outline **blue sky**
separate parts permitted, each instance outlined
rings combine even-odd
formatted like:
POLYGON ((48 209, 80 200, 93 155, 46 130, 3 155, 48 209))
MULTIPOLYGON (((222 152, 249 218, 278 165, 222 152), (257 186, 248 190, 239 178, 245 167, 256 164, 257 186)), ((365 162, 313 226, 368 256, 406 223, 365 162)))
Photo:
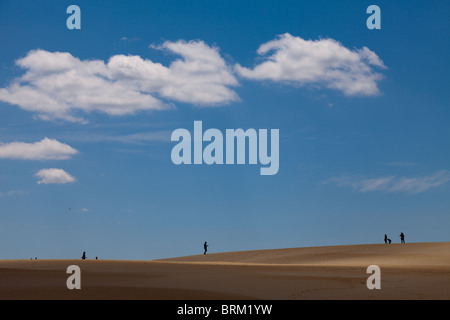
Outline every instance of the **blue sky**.
POLYGON ((210 252, 383 242, 384 233, 398 243, 400 231, 406 234, 406 242, 450 241, 450 181, 449 40, 448 1, 413 1, 406 3, 387 1, 120 1, 0 1, 0 9, 0 155, 0 258, 79 258, 84 250, 89 258, 145 260, 202 253, 203 242, 208 240, 210 252), (195 119, 203 122, 203 129, 280 129, 279 170, 275 176, 260 176, 259 165, 174 165, 171 160, 171 133, 179 127, 192 131, 195 119), (73 3, 81 8, 81 30, 68 30, 66 8, 73 3), (381 8, 381 30, 368 30, 366 8, 373 3, 381 8))

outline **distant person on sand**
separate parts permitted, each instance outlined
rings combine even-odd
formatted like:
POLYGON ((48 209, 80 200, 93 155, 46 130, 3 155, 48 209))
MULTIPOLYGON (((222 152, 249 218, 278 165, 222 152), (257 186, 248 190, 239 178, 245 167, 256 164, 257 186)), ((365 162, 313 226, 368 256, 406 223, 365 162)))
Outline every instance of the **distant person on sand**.
POLYGON ((205 240, 204 247, 204 254, 206 255, 208 245, 206 241, 205 240))
POLYGON ((82 257, 83 260, 86 259, 86 255, 84 251, 82 257))
POLYGON ((384 241, 387 245, 388 242, 390 244, 391 243, 391 239, 388 238, 386 234, 385 233, 384 241))
POLYGON ((405 243, 404 236, 403 232, 402 231, 400 235, 401 241, 401 243, 405 243))

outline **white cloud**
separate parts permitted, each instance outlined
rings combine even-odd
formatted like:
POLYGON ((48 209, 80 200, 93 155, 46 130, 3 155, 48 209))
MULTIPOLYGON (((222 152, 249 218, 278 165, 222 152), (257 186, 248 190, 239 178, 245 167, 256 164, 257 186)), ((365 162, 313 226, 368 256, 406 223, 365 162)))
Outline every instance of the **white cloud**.
POLYGON ((404 177, 390 176, 374 178, 366 178, 344 175, 336 177, 333 177, 323 182, 325 184, 335 184, 341 187, 350 187, 359 192, 380 191, 392 193, 395 192, 401 192, 413 194, 420 193, 447 183, 450 179, 450 172, 447 170, 441 170, 429 175, 420 177, 404 177))
POLYGON ((186 42, 181 40, 176 42, 165 42, 157 49, 165 49, 173 53, 180 55, 183 59, 176 60, 170 64, 169 71, 169 79, 161 89, 160 92, 163 96, 180 101, 201 105, 216 105, 240 100, 235 92, 227 87, 239 85, 231 70, 220 55, 217 47, 210 47, 202 41, 194 41, 186 42))
POLYGON ((76 180, 75 178, 62 169, 51 168, 49 169, 43 169, 39 171, 34 175, 39 178, 41 179, 36 183, 41 184, 63 184, 75 182, 76 180))
POLYGON ((286 33, 269 42, 262 44, 257 51, 258 55, 263 56, 264 61, 257 65, 252 69, 236 64, 235 69, 242 77, 255 80, 269 80, 277 82, 286 82, 297 85, 320 85, 341 91, 346 95, 374 95, 380 93, 376 83, 382 78, 381 74, 374 72, 371 66, 386 68, 381 59, 372 51, 365 47, 358 50, 350 50, 334 39, 306 40, 286 33))
POLYGON ((35 160, 64 160, 79 152, 77 150, 68 145, 53 139, 46 138, 40 141, 32 143, 18 142, 4 143, 0 143, 0 158, 35 160))
POLYGON ((9 87, 0 89, 0 100, 17 105, 26 110, 35 112, 43 119, 63 119, 69 121, 84 121, 74 114, 76 110, 85 112, 100 111, 112 115, 119 115, 130 114, 140 110, 159 110, 168 108, 162 102, 150 95, 141 92, 110 76, 110 71, 103 61, 97 60, 90 60, 82 61, 69 53, 59 52, 50 52, 42 50, 32 50, 25 57, 16 61, 17 65, 28 71, 23 76, 15 80, 9 87))
POLYGON ((66 52, 51 52, 41 49, 29 51, 26 56, 17 60, 16 64, 26 72, 22 76, 15 78, 6 88, 0 88, 0 101, 16 105, 27 111, 34 112, 38 118, 45 120, 60 119, 75 122, 85 122, 84 115, 93 112, 99 112, 114 116, 130 115, 138 112, 173 109, 173 102, 189 103, 201 107, 211 107, 225 105, 239 100, 239 96, 232 88, 239 85, 235 75, 254 80, 269 80, 302 86, 306 85, 323 86, 341 91, 346 95, 374 95, 380 92, 376 83, 383 77, 380 73, 373 71, 374 67, 385 69, 383 62, 375 53, 366 47, 360 49, 350 50, 334 39, 306 40, 286 33, 269 42, 262 44, 257 51, 264 61, 252 68, 247 68, 237 64, 232 69, 225 61, 216 46, 210 46, 201 40, 189 41, 180 40, 173 42, 167 41, 159 45, 151 45, 150 48, 165 51, 178 57, 167 66, 136 55, 115 55, 106 60, 82 60, 66 52))
POLYGON ((172 62, 169 67, 137 56, 116 55, 111 57, 107 63, 101 60, 81 60, 67 52, 51 52, 43 50, 32 50, 24 57, 16 61, 17 65, 26 71, 24 75, 15 79, 7 88, 0 88, 0 101, 17 105, 28 111, 34 112, 43 120, 58 119, 85 122, 78 113, 100 112, 115 116, 133 114, 140 111, 165 110, 173 108, 171 100, 207 106, 219 105, 238 100, 237 94, 228 87, 238 85, 237 81, 216 48, 209 46, 201 41, 183 41, 171 42, 167 41, 160 46, 154 48, 167 50, 182 57, 172 62))

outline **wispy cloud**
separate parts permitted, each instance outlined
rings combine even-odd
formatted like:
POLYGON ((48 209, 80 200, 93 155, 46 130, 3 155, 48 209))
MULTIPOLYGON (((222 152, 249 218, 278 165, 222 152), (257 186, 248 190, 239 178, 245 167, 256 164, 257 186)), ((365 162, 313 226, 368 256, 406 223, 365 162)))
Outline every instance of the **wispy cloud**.
POLYGON ((9 190, 11 191, 4 192, 0 192, 0 197, 7 197, 23 195, 24 193, 24 191, 18 190, 9 190))
POLYGON ((406 167, 417 166, 418 164, 419 163, 412 162, 396 161, 392 161, 394 162, 390 162, 384 163, 384 165, 389 166, 406 167))
POLYGON ((128 144, 145 144, 155 142, 171 142, 170 138, 172 131, 168 130, 157 130, 159 131, 154 131, 134 133, 124 135, 104 134, 90 134, 84 138, 80 138, 85 141, 96 142, 118 142, 128 144))
POLYGON ((136 42, 141 40, 141 39, 137 37, 129 38, 131 37, 122 36, 120 39, 120 41, 129 42, 136 42))
POLYGON ((136 133, 127 135, 119 136, 112 136, 107 139, 114 141, 125 143, 143 144, 153 142, 170 142, 170 137, 172 132, 167 130, 160 130, 162 131, 148 132, 136 133))
POLYGON ((45 138, 39 142, 30 143, 22 142, 0 143, 0 158, 7 159, 43 160, 62 160, 69 159, 73 155, 78 153, 78 151, 70 146, 53 139, 45 138))
POLYGON ((400 192, 412 194, 417 194, 442 185, 450 181, 450 172, 447 170, 441 170, 429 175, 418 177, 407 177, 389 176, 373 178, 364 178, 347 175, 343 175, 331 178, 323 182, 323 184, 334 184, 340 187, 350 187, 357 191, 362 192, 379 191, 392 193, 395 192, 400 192))
POLYGON ((261 45, 256 52, 265 60, 252 69, 236 64, 236 72, 245 78, 256 80, 269 80, 277 82, 285 82, 297 85, 320 85, 341 91, 346 95, 363 95, 367 96, 379 94, 377 83, 383 76, 375 71, 371 67, 386 68, 381 59, 372 51, 366 47, 354 50, 350 50, 334 39, 305 40, 300 37, 296 37, 287 33, 279 36, 275 39, 261 45))
POLYGON ((75 178, 62 169, 51 168, 49 169, 43 169, 39 171, 34 175, 41 180, 36 183, 41 184, 63 184, 75 182, 76 180, 75 178))

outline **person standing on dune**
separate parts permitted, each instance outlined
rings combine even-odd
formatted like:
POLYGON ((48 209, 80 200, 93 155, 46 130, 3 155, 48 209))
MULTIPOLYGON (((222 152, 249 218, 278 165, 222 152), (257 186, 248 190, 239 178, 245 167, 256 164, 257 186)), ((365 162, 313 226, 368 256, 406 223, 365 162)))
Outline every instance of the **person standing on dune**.
POLYGON ((403 232, 402 231, 400 235, 401 241, 401 243, 405 243, 404 236, 403 232))
POLYGON ((208 245, 206 241, 205 240, 204 247, 204 255, 206 255, 208 245))

